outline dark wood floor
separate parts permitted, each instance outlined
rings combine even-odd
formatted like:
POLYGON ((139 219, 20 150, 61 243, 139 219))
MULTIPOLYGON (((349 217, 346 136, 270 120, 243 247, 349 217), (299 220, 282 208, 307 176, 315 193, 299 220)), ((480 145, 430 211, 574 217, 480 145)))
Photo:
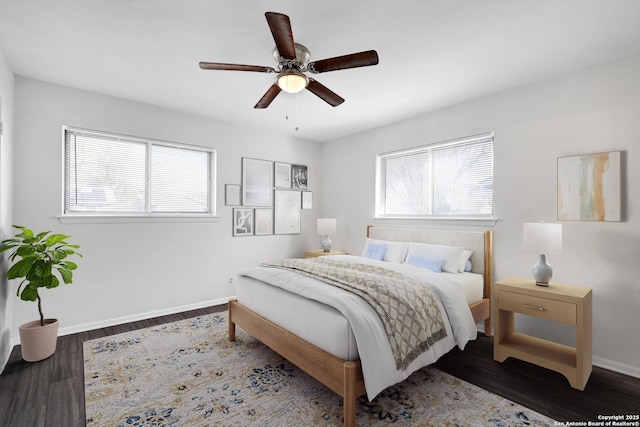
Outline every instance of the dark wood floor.
POLYGON ((439 360, 435 365, 439 369, 478 386, 523 405, 558 421, 598 421, 598 415, 640 415, 640 379, 624 375, 597 367, 593 367, 593 371, 584 391, 574 390, 563 375, 510 357, 503 363, 493 362, 493 338, 482 335, 476 340, 469 343, 463 352, 456 348, 439 360))
MULTIPOLYGON (((521 361, 510 359, 501 364, 492 360, 492 338, 481 336, 477 340, 468 344, 464 352, 455 349, 440 359, 435 366, 444 371, 525 406, 559 421, 596 421, 600 415, 640 414, 640 380, 595 367, 587 386, 583 392, 572 389, 563 376, 521 361)), ((19 347, 14 348, 9 361, 0 378, 0 426, 13 427, 72 427, 85 425, 82 343, 87 340, 170 322, 226 309, 225 305, 208 308, 60 337, 56 353, 47 360, 35 363, 22 362, 19 347)))

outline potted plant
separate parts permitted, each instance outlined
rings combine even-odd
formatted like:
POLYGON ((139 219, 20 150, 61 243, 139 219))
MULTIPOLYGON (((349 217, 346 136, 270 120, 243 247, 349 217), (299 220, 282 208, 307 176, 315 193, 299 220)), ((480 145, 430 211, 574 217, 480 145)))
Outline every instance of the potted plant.
POLYGON ((24 360, 31 362, 42 360, 47 358, 55 352, 57 342, 58 326, 58 319, 44 319, 39 288, 56 288, 60 283, 60 278, 66 284, 72 283, 73 272, 78 265, 66 258, 71 255, 83 256, 75 250, 80 247, 66 241, 70 236, 59 234, 51 234, 47 231, 36 234, 30 229, 26 227, 13 225, 21 232, 13 237, 3 240, 0 245, 0 253, 13 249, 8 259, 14 263, 7 272, 6 276, 9 280, 22 278, 17 290, 17 295, 24 301, 37 301, 40 320, 29 322, 19 327, 22 355, 24 360))

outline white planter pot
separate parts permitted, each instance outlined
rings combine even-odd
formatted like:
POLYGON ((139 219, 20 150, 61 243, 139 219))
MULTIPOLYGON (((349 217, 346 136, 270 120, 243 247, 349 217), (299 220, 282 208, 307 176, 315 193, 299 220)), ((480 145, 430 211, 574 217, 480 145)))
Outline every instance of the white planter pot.
POLYGON ((54 353, 56 349, 59 323, 57 319, 44 319, 44 326, 40 326, 40 320, 29 322, 20 326, 19 329, 22 356, 25 361, 30 362, 40 361, 49 357, 54 353))

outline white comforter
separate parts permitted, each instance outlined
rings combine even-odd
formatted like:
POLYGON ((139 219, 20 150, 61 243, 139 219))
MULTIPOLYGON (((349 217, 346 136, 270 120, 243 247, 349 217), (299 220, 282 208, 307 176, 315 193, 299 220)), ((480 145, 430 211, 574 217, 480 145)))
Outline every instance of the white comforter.
POLYGON ((414 371, 432 363, 455 346, 463 350, 467 342, 477 337, 476 327, 461 286, 440 274, 426 269, 403 264, 390 263, 347 255, 335 255, 336 259, 346 260, 380 266, 400 272, 420 281, 430 288, 438 301, 447 327, 447 337, 437 342, 417 358, 404 370, 397 370, 391 348, 382 322, 372 307, 363 299, 352 293, 311 278, 289 271, 275 268, 253 267, 242 274, 251 277, 300 295, 334 307, 348 319, 353 331, 359 351, 367 395, 370 400, 386 388, 405 379, 414 371))

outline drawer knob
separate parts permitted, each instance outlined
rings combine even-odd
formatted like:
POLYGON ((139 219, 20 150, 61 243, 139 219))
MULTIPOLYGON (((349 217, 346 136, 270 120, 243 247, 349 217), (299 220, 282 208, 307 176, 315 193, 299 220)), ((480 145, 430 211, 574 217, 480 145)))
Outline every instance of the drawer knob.
POLYGON ((534 306, 535 305, 524 304, 524 307, 530 309, 541 311, 545 311, 544 307, 534 306))

